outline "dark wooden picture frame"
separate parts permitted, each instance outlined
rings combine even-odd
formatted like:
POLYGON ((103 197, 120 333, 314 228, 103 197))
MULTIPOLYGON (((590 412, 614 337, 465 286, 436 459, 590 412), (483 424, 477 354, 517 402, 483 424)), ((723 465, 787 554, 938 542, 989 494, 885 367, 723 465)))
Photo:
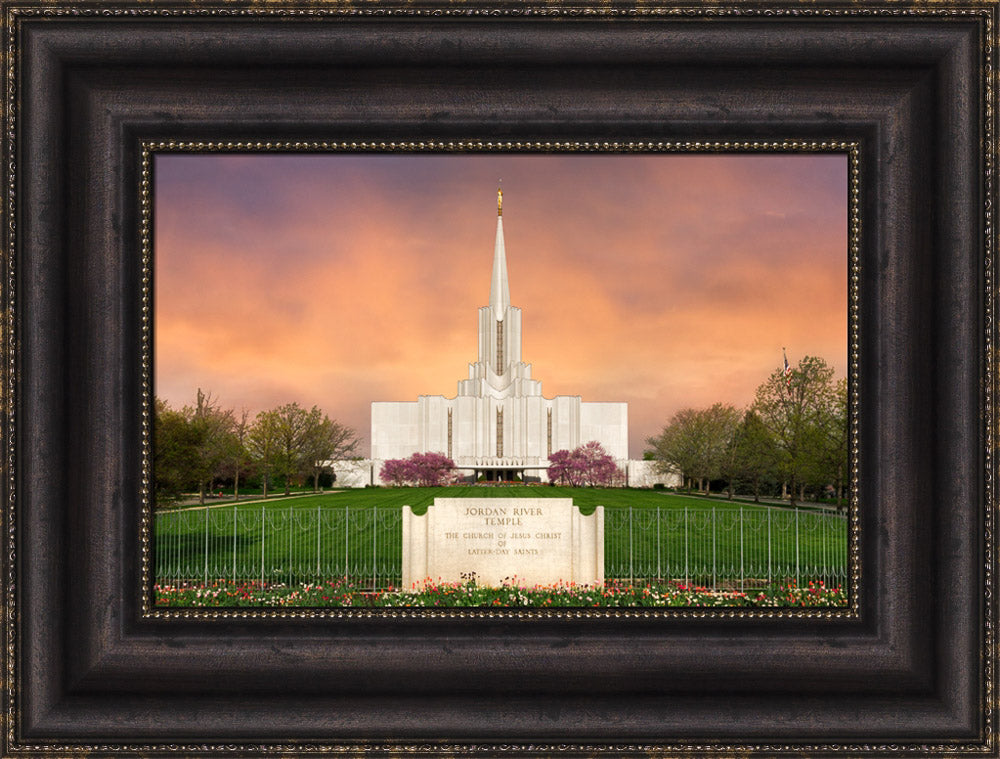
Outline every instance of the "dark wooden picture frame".
POLYGON ((680 6, 669 5, 325 4, 40 3, 5 1, 4 296, 5 584, 4 756, 320 753, 521 754, 901 754, 996 755, 995 167, 997 3, 680 6), (449 150, 545 149, 546 141, 610 150, 626 143, 683 142, 696 151, 744 141, 842 141, 859 145, 860 222, 856 277, 857 301, 853 518, 861 573, 852 613, 683 610, 672 613, 395 612, 386 614, 182 611, 158 616, 144 606, 150 430, 149 308, 141 146, 163 140, 201 144, 331 143, 349 150, 408 150, 424 140, 449 150))

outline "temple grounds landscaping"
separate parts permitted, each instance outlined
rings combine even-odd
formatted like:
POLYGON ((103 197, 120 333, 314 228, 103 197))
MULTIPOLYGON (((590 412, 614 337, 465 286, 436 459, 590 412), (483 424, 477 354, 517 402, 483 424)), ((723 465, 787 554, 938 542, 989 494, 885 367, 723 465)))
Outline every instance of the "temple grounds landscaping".
POLYGON ((401 588, 401 514, 404 504, 423 514, 436 497, 515 498, 570 497, 585 515, 600 505, 605 509, 605 576, 609 586, 600 598, 585 598, 564 588, 528 594, 530 605, 744 605, 785 600, 790 581, 798 591, 822 581, 824 591, 804 598, 830 606, 845 602, 844 595, 830 590, 847 585, 847 524, 845 516, 834 511, 699 498, 664 491, 523 486, 474 486, 373 488, 325 494, 159 510, 155 518, 155 581, 164 590, 157 603, 190 605, 241 598, 250 605, 336 605, 330 599, 350 594, 352 605, 450 605, 508 605, 510 595, 486 595, 481 587, 470 597, 465 587, 434 595, 406 595, 401 588), (336 592, 319 591, 335 582, 336 592))
POLYGON ((472 580, 462 583, 432 583, 418 590, 390 588, 374 591, 357 587, 338 579, 316 584, 289 585, 223 581, 203 585, 159 586, 154 587, 156 605, 170 607, 260 607, 387 608, 528 607, 537 608, 628 607, 651 608, 684 607, 826 607, 846 604, 846 597, 839 588, 827 588, 821 580, 799 588, 794 581, 773 584, 747 591, 723 591, 673 582, 630 585, 610 583, 600 588, 553 586, 521 587, 515 580, 499 588, 480 586, 472 580))

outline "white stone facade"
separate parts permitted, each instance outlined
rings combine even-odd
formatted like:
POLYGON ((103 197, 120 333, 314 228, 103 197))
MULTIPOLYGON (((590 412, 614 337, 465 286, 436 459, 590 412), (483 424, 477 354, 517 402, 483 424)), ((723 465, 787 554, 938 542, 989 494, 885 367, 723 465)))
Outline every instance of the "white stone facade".
POLYGON ((371 409, 371 457, 375 462, 408 457, 416 452, 439 452, 451 457, 465 475, 499 479, 527 478, 545 481, 549 455, 558 450, 570 450, 592 440, 599 441, 612 457, 624 464, 628 457, 628 404, 583 402, 579 396, 542 397, 541 382, 531 377, 531 366, 521 360, 521 309, 510 305, 502 216, 502 194, 499 201, 489 306, 479 308, 478 361, 469 365, 468 378, 459 380, 455 398, 426 394, 411 402, 373 402, 371 409))
MULTIPOLYGON (((372 485, 382 485, 379 475, 385 460, 361 459, 329 462, 336 477, 334 484, 334 488, 361 488, 372 485)), ((651 488, 659 484, 669 487, 680 487, 684 484, 680 474, 671 472, 665 473, 660 471, 656 462, 643 460, 616 460, 617 465, 626 473, 626 483, 629 488, 651 488)), ((541 476, 543 482, 548 479, 542 471, 541 476)))

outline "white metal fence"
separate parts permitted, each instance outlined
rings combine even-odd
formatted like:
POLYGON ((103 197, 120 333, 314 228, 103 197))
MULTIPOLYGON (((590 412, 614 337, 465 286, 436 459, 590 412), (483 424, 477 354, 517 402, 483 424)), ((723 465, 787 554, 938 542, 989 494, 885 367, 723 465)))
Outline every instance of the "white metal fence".
POLYGON ((828 585, 842 586, 847 580, 847 523, 845 514, 797 509, 718 506, 710 509, 634 508, 605 509, 605 577, 629 581, 678 580, 696 586, 740 588, 793 579, 797 581, 822 580, 828 585))
MULTIPOLYGON (((158 584, 202 582, 221 580, 299 583, 346 578, 359 588, 398 587, 401 581, 402 551, 402 513, 400 507, 337 507, 296 508, 261 504, 159 512, 155 517, 154 572, 158 584)), ((605 508, 605 578, 629 582, 674 580, 705 587, 745 588, 779 580, 822 580, 829 585, 843 585, 847 578, 847 518, 839 513, 780 508, 729 507, 720 505, 713 508, 605 508)))
POLYGON ((157 513, 155 527, 155 575, 157 583, 200 582, 222 579, 250 581, 293 583, 315 582, 335 578, 348 578, 360 587, 381 588, 400 584, 402 559, 402 511, 398 508, 312 508, 278 507, 262 504, 258 506, 196 509, 157 513))

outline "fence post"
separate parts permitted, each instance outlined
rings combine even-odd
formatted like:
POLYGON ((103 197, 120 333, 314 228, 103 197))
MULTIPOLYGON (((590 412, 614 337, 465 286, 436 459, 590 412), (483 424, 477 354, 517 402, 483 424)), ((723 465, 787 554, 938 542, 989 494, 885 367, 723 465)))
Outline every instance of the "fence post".
POLYGON ((321 508, 318 504, 316 515, 317 519, 316 524, 316 535, 317 533, 316 546, 317 551, 316 558, 316 579, 319 583, 321 572, 320 566, 321 560, 321 508))
POLYGON ((630 586, 634 584, 634 553, 633 530, 633 508, 630 504, 629 509, 629 580, 630 586))
POLYGON ((767 508, 767 535, 768 557, 768 564, 767 581, 770 586, 772 575, 772 543, 771 522, 773 509, 769 506, 767 508))
POLYGON ((349 577, 349 506, 345 506, 344 533, 345 533, 344 542, 345 555, 344 562, 344 581, 347 582, 349 577))
POLYGON ((801 582, 800 575, 800 550, 799 527, 799 507, 795 506, 795 532, 796 562, 796 582, 797 586, 801 582))
POLYGON ((717 508, 713 504, 711 513, 712 515, 712 581, 713 589, 718 587, 717 568, 717 508))
POLYGON ((685 537, 685 585, 690 585, 689 574, 689 528, 688 507, 684 506, 684 517, 685 527, 684 531, 685 537))
POLYGON ((293 554, 292 542, 293 528, 293 513, 291 507, 286 507, 285 513, 286 515, 286 526, 288 530, 288 541, 287 545, 288 551, 288 556, 287 560, 288 564, 288 585, 292 586, 293 566, 292 560, 293 554))
POLYGON ((824 581, 832 584, 833 578, 829 573, 832 563, 832 547, 830 526, 832 525, 831 515, 824 515, 823 522, 823 569, 824 581))
POLYGON ((262 587, 264 580, 264 567, 265 559, 264 561, 265 545, 265 507, 262 503, 261 508, 261 553, 260 576, 260 580, 262 587))
POLYGON ((372 589, 377 590, 377 549, 376 545, 378 514, 378 508, 377 506, 372 509, 372 589))
POLYGON ((744 591, 744 584, 745 566, 744 557, 745 551, 743 509, 741 505, 739 508, 740 530, 740 581, 741 591, 744 591))
POLYGON ((236 564, 237 528, 237 516, 238 507, 234 506, 233 513, 233 558, 231 579, 235 584, 236 564))
MULTIPOLYGON (((166 533, 165 531, 164 535, 169 534, 171 542, 164 545, 163 552, 168 559, 164 573, 164 579, 178 581, 180 576, 180 571, 181 561, 179 551, 180 541, 172 539, 175 533, 166 533), (173 568, 175 576, 172 578, 168 575, 173 568)), ((177 511, 176 515, 171 514, 171 522, 177 522, 182 513, 177 511)), ((180 530, 179 524, 175 529, 180 530)), ((167 527, 164 523, 164 529, 167 527)))
POLYGON ((814 551, 813 557, 814 559, 813 574, 815 579, 826 580, 823 576, 826 566, 825 543, 825 527, 824 520, 825 514, 817 512, 815 516, 813 530, 814 534, 819 529, 819 536, 818 557, 814 551))
POLYGON ((205 520, 204 518, 204 555, 203 578, 203 583, 207 586, 208 568, 208 542, 209 520, 209 513, 208 506, 205 504, 204 509, 205 520))
POLYGON ((656 508, 657 526, 657 581, 662 582, 661 555, 661 540, 660 517, 660 507, 658 504, 656 508))

